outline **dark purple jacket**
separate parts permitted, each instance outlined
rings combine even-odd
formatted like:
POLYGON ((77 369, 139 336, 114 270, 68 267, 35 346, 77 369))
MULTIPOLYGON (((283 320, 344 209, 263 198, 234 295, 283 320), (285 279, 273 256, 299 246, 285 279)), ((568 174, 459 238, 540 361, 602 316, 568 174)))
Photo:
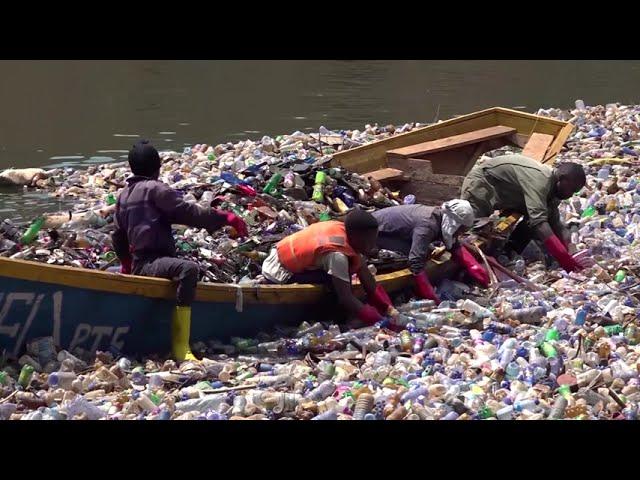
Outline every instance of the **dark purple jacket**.
POLYGON ((442 215, 440 208, 416 204, 411 205, 403 205, 384 208, 372 213, 378 222, 380 235, 389 235, 399 240, 403 240, 411 245, 408 254, 409 267, 412 273, 419 273, 424 269, 431 251, 430 244, 435 241, 442 239, 441 227, 442 215))
POLYGON ((182 194, 159 181, 147 177, 133 176, 127 180, 128 185, 120 194, 116 205, 115 220, 116 229, 112 236, 114 250, 120 259, 132 257, 134 264, 164 256, 175 256, 175 244, 171 228, 171 224, 180 224, 214 231, 226 224, 226 217, 211 211, 207 211, 197 205, 183 201, 182 194))

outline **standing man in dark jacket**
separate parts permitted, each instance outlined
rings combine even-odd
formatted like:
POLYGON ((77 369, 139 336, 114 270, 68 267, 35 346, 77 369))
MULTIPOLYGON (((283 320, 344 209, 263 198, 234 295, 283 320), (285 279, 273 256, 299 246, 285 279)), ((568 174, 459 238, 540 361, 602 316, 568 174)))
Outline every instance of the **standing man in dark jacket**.
POLYGON ((457 244, 456 237, 465 230, 473 225, 474 217, 472 208, 468 201, 454 199, 444 203, 441 207, 432 207, 418 204, 396 206, 382 209, 373 213, 379 225, 378 248, 400 252, 408 255, 409 267, 414 276, 416 295, 421 298, 430 299, 440 302, 426 274, 425 267, 432 250, 431 243, 437 241, 443 241, 447 249, 452 251, 454 258, 465 267, 470 275, 483 286, 488 286, 488 274, 465 248, 457 244))
POLYGON ((247 236, 246 224, 239 217, 229 212, 205 210, 197 205, 184 202, 180 193, 158 180, 161 163, 157 150, 144 139, 135 144, 129 153, 128 159, 133 175, 127 180, 128 185, 120 194, 116 205, 115 220, 116 229, 112 236, 114 249, 120 260, 122 273, 165 278, 177 282, 177 302, 172 321, 172 354, 178 361, 195 359, 189 347, 191 316, 191 305, 194 299, 198 277, 197 263, 175 258, 175 246, 171 224, 182 224, 197 228, 204 228, 212 232, 226 225, 234 227, 240 236, 247 236))

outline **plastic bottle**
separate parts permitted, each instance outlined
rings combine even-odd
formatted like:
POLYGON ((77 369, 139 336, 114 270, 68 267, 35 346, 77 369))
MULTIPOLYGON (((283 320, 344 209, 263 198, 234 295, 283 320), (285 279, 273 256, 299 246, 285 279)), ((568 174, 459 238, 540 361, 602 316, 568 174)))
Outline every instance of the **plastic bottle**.
POLYGON ((106 413, 98 407, 80 396, 76 396, 73 400, 64 403, 63 407, 67 414, 67 418, 70 419, 78 415, 84 414, 88 420, 98 420, 106 416, 106 413))
POLYGON ((519 309, 513 310, 510 315, 511 319, 517 320, 522 323, 531 324, 539 324, 542 319, 547 313, 545 308, 540 306, 541 307, 535 307, 519 309))
POLYGON ((361 393, 358 397, 356 403, 353 416, 354 420, 363 420, 366 414, 370 412, 374 404, 374 398, 372 394, 366 393, 361 393))
POLYGON ((263 189, 263 193, 270 194, 272 194, 275 190, 277 186, 282 178, 282 174, 278 172, 272 175, 272 176, 263 189))
POLYGON ((294 172, 289 172, 284 176, 284 180, 283 184, 285 188, 292 188, 295 184, 295 177, 293 173, 294 172))
POLYGON ((500 366, 502 369, 506 369, 506 368, 513 359, 515 357, 516 351, 515 349, 511 348, 505 348, 500 357, 500 363, 499 361, 500 366))
POLYGON ((319 384, 317 388, 308 393, 307 398, 314 401, 318 402, 323 400, 332 395, 336 388, 335 384, 331 380, 327 380, 319 384))
POLYGON ((513 407, 514 407, 514 411, 519 412, 521 412, 525 410, 530 410, 535 408, 538 404, 537 400, 531 399, 527 399, 523 400, 514 402, 513 407))
POLYGON ((225 182, 230 184, 236 186, 242 183, 240 179, 237 176, 230 172, 225 171, 220 174, 220 178, 224 180, 225 182))
POLYGON ((399 334, 400 339, 400 343, 401 349, 405 352, 410 352, 412 349, 413 344, 411 335, 408 331, 404 330, 399 334))
POLYGON ((419 329, 426 330, 432 327, 437 327, 443 325, 445 320, 445 316, 441 314, 437 313, 417 313, 412 316, 415 326, 419 329))
POLYGON ((162 376, 161 376, 157 374, 153 374, 149 376, 148 381, 148 386, 153 390, 158 390, 162 388, 164 384, 164 380, 163 380, 162 376))
POLYGON ((315 183, 313 189, 312 200, 319 203, 322 203, 324 197, 323 192, 324 185, 326 181, 326 174, 322 171, 317 171, 315 178, 315 183))
POLYGON ((493 312, 481 306, 469 299, 466 299, 463 303, 461 307, 464 310, 472 314, 478 318, 494 318, 493 312))
POLYGON ((407 303, 403 305, 398 307, 398 312, 417 312, 423 310, 430 310, 435 308, 435 302, 432 300, 415 300, 407 303))
POLYGON ((507 366, 505 370, 505 373, 508 379, 512 380, 517 378, 520 372, 520 366, 515 362, 510 362, 507 366))
POLYGON ((337 420, 337 411, 332 409, 315 416, 310 420, 337 420))
POLYGON ((448 421, 450 421, 458 419, 460 415, 456 412, 455 411, 451 411, 441 418, 441 420, 448 421))
POLYGON ((383 366, 391 364, 391 354, 387 351, 382 350, 375 353, 373 365, 373 369, 378 369, 383 366))
POLYGON ((615 275, 614 280, 619 283, 623 282, 626 278, 626 270, 622 269, 620 270, 618 270, 615 275))
POLYGON ((194 411, 203 412, 213 409, 218 409, 222 403, 226 402, 227 396, 226 392, 219 394, 212 394, 199 398, 190 399, 175 403, 176 410, 180 410, 184 412, 194 411))
POLYGON ((391 413, 387 416, 386 420, 402 420, 407 414, 408 413, 406 408, 403 405, 399 406, 391 413))
POLYGON ((547 358, 554 358, 558 356, 557 351, 554 346, 550 343, 548 342, 544 342, 541 347, 542 350, 544 354, 547 358))
POLYGON ((13 403, 3 403, 5 404, 0 404, 0 420, 7 420, 17 409, 17 404, 13 403))
POLYGON ((32 378, 34 372, 34 368, 29 364, 25 364, 22 368, 20 372, 18 381, 19 385, 23 387, 23 388, 27 388, 32 378))
POLYGON ((584 308, 580 308, 576 314, 575 323, 576 325, 580 326, 584 325, 584 324, 586 320, 588 311, 587 309, 583 307, 584 308))
POLYGON ((72 385, 74 380, 76 380, 77 376, 74 372, 65 372, 59 371, 57 372, 52 372, 48 377, 48 385, 52 388, 61 388, 67 390, 72 389, 72 385))
POLYGON ((618 335, 619 334, 623 333, 623 326, 618 324, 614 325, 608 325, 604 327, 603 327, 608 336, 618 335))
POLYGON ((20 240, 23 245, 27 245, 33 242, 37 238, 38 234, 41 229, 43 225, 45 220, 44 216, 40 216, 34 220, 34 221, 23 235, 20 240))
POLYGON ((593 216, 597 211, 594 205, 590 205, 582 212, 581 217, 581 218, 585 218, 593 216))
POLYGON ((70 360, 73 364, 75 369, 85 369, 89 366, 85 362, 65 350, 61 350, 58 354, 57 358, 60 363, 66 360, 70 360))
POLYGON ((565 411, 567 407, 568 403, 567 399, 563 396, 558 396, 555 401, 553 406, 549 413, 547 418, 552 420, 556 419, 564 419, 565 411))

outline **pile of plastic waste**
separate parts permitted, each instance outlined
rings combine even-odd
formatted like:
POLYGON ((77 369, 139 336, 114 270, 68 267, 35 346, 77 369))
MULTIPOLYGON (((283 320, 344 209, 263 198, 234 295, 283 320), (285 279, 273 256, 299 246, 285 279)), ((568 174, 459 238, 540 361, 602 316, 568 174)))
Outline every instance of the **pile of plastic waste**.
POLYGON ((592 302, 595 289, 572 293, 566 282, 558 293, 558 285, 540 292, 505 287, 490 301, 478 291, 466 293, 466 298, 435 305, 432 301, 413 301, 398 307, 399 316, 386 324, 343 332, 335 324, 304 324, 286 337, 232 338, 229 345, 214 341, 193 347, 207 352, 201 361, 181 363, 148 359, 140 363, 100 351, 89 361, 54 347, 51 337, 32 341, 16 366, 5 364, 0 373, 0 419, 238 419, 354 419, 358 420, 493 419, 636 419, 640 394, 638 386, 639 333, 635 324, 636 308, 618 300, 616 292, 592 302))
MULTIPOLYGON (((572 121, 577 126, 558 158, 583 163, 588 175, 585 189, 561 205, 561 217, 572 230, 572 244, 595 259, 595 266, 571 275, 558 268, 533 242, 519 255, 501 255, 497 260, 520 280, 495 272, 491 287, 484 290, 447 279, 437 286, 443 302, 413 301, 396 306, 399 314, 374 327, 346 331, 328 321, 255 337, 192 345, 201 361, 177 364, 171 360, 147 359, 139 362, 106 352, 95 353, 59 351, 47 337, 30 343, 16 364, 3 358, 0 367, 0 419, 304 419, 411 420, 434 419, 637 419, 640 396, 639 270, 640 176, 637 147, 640 143, 640 106, 609 105, 587 108, 580 100, 572 112, 548 108, 537 113, 572 121)), ((180 155, 166 153, 161 178, 198 202, 207 191, 212 192, 202 203, 219 201, 239 210, 255 230, 245 246, 224 231, 210 240, 204 232, 177 229, 180 249, 186 254, 217 265, 215 258, 232 258, 234 248, 249 260, 262 245, 313 218, 341 213, 335 198, 350 206, 335 189, 342 185, 357 203, 375 206, 377 201, 403 201, 387 191, 377 197, 360 183, 361 177, 342 171, 343 184, 329 168, 316 168, 331 151, 311 153, 301 136, 293 134, 282 153, 284 139, 278 140, 279 160, 255 167, 256 153, 243 153, 258 148, 266 158, 276 158, 268 140, 245 147, 247 143, 193 149, 180 155), (325 173, 321 202, 314 201, 319 170, 325 173), (290 154, 305 171, 295 171, 285 162, 290 154), (264 190, 279 171, 282 176, 265 195, 264 190), (292 196, 288 189, 304 189, 306 198, 292 196), (329 178, 336 181, 331 191, 329 178)), ((63 173, 65 194, 77 193, 87 209, 104 209, 106 196, 117 193, 118 186, 106 187, 105 175, 119 183, 127 176, 123 166, 102 166, 91 173, 74 171, 76 188, 63 173), (87 177, 103 185, 86 189, 95 196, 82 194, 87 177)), ((237 278, 251 274, 231 269, 224 275, 213 269, 214 278, 237 278)), ((33 240, 40 247, 52 238, 42 229, 33 240)), ((3 224, 3 242, 11 241, 10 225, 3 224)), ((107 245, 107 239, 87 239, 91 245, 107 245)), ((63 189, 50 178, 52 193, 63 189)), ((104 233, 98 225, 86 231, 104 233)))
MULTIPOLYGON (((398 128, 391 126, 382 127, 367 125, 364 131, 329 131, 323 128, 316 134, 295 133, 273 139, 266 136, 257 142, 249 140, 212 146, 201 144, 185 148, 184 152, 162 152, 161 180, 184 194, 185 201, 196 203, 205 208, 219 208, 235 212, 249 225, 250 237, 240 242, 228 228, 215 232, 175 225, 178 254, 197 262, 201 265, 201 280, 207 282, 237 283, 256 280, 261 264, 274 242, 315 222, 340 217, 356 206, 375 209, 399 204, 404 200, 377 182, 337 167, 328 166, 333 153, 411 130, 421 124, 408 124, 398 128)), ((90 167, 86 169, 61 168, 38 174, 30 183, 56 197, 78 199, 73 211, 40 216, 29 226, 14 225, 7 219, 0 226, 0 256, 94 269, 107 269, 117 263, 108 234, 114 230, 113 217, 118 193, 126 184, 126 179, 131 173, 125 162, 90 167)))

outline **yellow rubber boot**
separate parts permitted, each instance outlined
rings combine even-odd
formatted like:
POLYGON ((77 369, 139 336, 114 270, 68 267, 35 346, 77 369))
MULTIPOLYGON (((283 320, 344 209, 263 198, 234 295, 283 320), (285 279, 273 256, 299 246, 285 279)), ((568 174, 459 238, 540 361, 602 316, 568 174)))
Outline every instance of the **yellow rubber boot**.
POLYGON ((176 306, 173 314, 172 323, 172 330, 171 334, 172 338, 172 352, 175 360, 179 361, 190 360, 197 360, 190 350, 189 342, 190 336, 191 314, 191 307, 180 306, 176 306))

